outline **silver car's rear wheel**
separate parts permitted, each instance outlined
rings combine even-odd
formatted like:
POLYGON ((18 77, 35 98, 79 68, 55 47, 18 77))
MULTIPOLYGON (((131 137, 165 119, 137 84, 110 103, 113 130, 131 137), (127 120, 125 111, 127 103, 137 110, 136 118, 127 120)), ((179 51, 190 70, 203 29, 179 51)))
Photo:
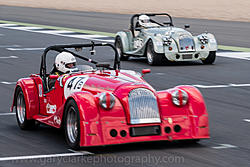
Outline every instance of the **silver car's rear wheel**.
POLYGON ((71 148, 75 149, 79 149, 80 147, 80 135, 81 131, 80 126, 80 120, 78 107, 76 103, 73 99, 72 99, 68 101, 65 108, 64 117, 64 125, 65 137, 68 144, 71 148))

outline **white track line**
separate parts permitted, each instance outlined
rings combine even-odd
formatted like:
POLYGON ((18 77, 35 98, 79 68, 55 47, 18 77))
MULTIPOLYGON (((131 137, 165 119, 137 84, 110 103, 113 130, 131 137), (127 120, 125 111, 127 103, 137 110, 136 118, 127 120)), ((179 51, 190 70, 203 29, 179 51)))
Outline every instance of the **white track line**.
POLYGON ((218 144, 221 146, 216 146, 211 148, 218 149, 232 148, 236 148, 238 147, 230 144, 218 144))
POLYGON ((4 27, 6 28, 18 30, 25 30, 23 31, 32 30, 42 29, 39 27, 4 27))
POLYGON ((16 84, 16 82, 12 82, 2 81, 0 83, 3 84, 9 85, 16 84))
POLYGON ((20 45, 0 45, 0 48, 4 48, 13 47, 20 47, 20 45))
POLYGON ((250 60, 250 52, 219 52, 215 54, 217 55, 215 56, 218 56, 230 58, 241 59, 246 60, 250 60))
POLYGON ((73 33, 71 31, 61 30, 42 30, 40 31, 31 31, 33 32, 42 33, 56 35, 62 33, 73 33))
POLYGON ((6 57, 0 57, 0 59, 13 59, 14 58, 15 59, 19 57, 16 56, 10 56, 6 57))
POLYGON ((206 89, 213 88, 221 88, 236 87, 250 87, 250 84, 228 84, 224 85, 191 85, 197 87, 198 88, 202 88, 206 89))
POLYGON ((5 27, 5 28, 9 26, 16 26, 18 24, 0 24, 0 27, 5 27))
POLYGON ((88 155, 92 154, 92 153, 85 151, 80 151, 82 152, 68 153, 55 154, 43 155, 38 155, 22 156, 6 157, 0 157, 0 162, 3 161, 9 161, 18 160, 33 159, 49 158, 61 157, 65 157, 78 156, 88 155))
POLYGON ((248 122, 250 122, 250 119, 243 119, 243 121, 248 122))
POLYGON ((11 112, 9 113, 0 113, 0 116, 6 116, 11 115, 15 115, 16 113, 11 112))
POLYGON ((34 51, 39 50, 43 50, 46 48, 6 48, 7 50, 14 51, 23 51, 21 50, 28 51, 34 51))

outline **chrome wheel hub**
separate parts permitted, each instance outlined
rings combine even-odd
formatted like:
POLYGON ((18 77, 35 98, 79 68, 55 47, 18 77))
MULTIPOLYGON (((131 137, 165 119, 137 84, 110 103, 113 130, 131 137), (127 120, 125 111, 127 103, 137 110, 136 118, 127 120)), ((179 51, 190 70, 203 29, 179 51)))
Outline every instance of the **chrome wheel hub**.
POLYGON ((17 98, 16 110, 18 119, 21 124, 23 124, 25 120, 25 113, 26 115, 25 111, 26 109, 25 107, 25 103, 24 98, 22 94, 19 94, 17 98))
POLYGON ((78 125, 77 118, 77 114, 74 108, 72 107, 71 106, 68 112, 67 119, 67 134, 69 139, 71 143, 75 143, 78 133, 78 128, 77 123, 78 125))
POLYGON ((147 53, 147 58, 148 62, 152 63, 151 62, 153 61, 153 57, 151 51, 150 52, 148 48, 147 53))

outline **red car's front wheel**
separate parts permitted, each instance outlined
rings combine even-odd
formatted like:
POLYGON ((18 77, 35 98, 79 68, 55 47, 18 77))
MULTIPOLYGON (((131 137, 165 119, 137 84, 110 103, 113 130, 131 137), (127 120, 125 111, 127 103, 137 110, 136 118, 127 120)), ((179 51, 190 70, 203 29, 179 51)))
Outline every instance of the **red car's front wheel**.
POLYGON ((77 105, 74 100, 71 100, 67 103, 65 112, 64 127, 66 140, 70 147, 74 149, 78 149, 80 146, 80 124, 79 111, 77 105))

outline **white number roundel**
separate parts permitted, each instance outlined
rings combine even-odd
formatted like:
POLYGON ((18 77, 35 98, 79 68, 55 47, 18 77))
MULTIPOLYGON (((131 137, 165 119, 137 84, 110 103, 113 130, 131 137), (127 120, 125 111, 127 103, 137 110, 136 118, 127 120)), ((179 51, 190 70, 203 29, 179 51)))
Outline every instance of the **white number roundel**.
POLYGON ((88 76, 74 76, 76 77, 69 78, 66 82, 64 86, 64 96, 66 100, 72 93, 76 92, 80 92, 82 89, 82 88, 87 80, 88 80, 88 76))

